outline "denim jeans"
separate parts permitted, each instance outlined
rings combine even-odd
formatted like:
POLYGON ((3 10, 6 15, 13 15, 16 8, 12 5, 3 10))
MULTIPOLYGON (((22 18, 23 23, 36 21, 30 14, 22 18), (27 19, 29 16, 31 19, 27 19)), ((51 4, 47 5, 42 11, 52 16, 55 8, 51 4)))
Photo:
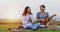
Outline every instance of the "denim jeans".
POLYGON ((32 29, 33 30, 38 28, 39 26, 40 28, 40 23, 32 24, 30 23, 25 26, 27 26, 26 29, 32 29))

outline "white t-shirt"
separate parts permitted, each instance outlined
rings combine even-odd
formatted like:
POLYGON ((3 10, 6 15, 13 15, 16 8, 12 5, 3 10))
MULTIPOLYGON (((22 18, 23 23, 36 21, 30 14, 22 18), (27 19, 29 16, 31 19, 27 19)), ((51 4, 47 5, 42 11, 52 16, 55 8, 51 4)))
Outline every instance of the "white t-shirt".
POLYGON ((22 16, 23 27, 26 28, 27 26, 28 25, 32 25, 32 23, 34 20, 33 19, 33 15, 29 14, 28 16, 26 13, 26 16, 22 16), (29 17, 31 18, 32 22, 29 22, 28 24, 29 17))

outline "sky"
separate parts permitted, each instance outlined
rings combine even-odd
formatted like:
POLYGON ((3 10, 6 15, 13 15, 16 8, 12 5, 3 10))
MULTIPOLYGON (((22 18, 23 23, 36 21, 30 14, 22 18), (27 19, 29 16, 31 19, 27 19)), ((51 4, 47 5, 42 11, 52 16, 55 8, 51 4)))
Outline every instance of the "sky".
POLYGON ((39 12, 40 12, 40 5, 45 5, 46 7, 45 11, 49 13, 49 17, 50 16, 54 14, 56 14, 58 15, 54 18, 60 18, 60 0, 0 0, 0 19, 15 19, 22 18, 22 14, 24 10, 24 9, 26 6, 30 6, 31 10, 31 11, 33 14, 34 18, 36 18, 36 13, 39 12))

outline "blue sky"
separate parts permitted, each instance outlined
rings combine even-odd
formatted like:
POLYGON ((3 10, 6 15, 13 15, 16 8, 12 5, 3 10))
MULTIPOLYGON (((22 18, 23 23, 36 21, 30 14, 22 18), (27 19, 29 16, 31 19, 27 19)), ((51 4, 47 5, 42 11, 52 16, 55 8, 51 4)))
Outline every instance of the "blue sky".
POLYGON ((50 16, 54 14, 56 14, 58 15, 54 18, 60 18, 60 0, 0 0, 0 18, 1 18, 5 19, 3 18, 7 19, 5 18, 10 19, 15 19, 23 17, 21 16, 25 7, 28 6, 30 6, 32 12, 34 17, 36 17, 36 13, 40 11, 39 7, 40 9, 40 5, 45 5, 46 7, 45 11, 49 13, 50 16))

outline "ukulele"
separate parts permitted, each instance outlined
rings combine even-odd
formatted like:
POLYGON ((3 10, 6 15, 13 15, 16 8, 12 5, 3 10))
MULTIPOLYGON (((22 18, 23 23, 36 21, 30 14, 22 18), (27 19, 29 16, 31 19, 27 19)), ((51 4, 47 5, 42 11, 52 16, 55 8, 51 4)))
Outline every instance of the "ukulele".
POLYGON ((50 17, 46 19, 43 21, 42 22, 43 25, 47 25, 45 24, 50 21, 52 18, 56 16, 56 14, 55 14, 50 17), (47 20, 48 19, 48 22, 47 20))

